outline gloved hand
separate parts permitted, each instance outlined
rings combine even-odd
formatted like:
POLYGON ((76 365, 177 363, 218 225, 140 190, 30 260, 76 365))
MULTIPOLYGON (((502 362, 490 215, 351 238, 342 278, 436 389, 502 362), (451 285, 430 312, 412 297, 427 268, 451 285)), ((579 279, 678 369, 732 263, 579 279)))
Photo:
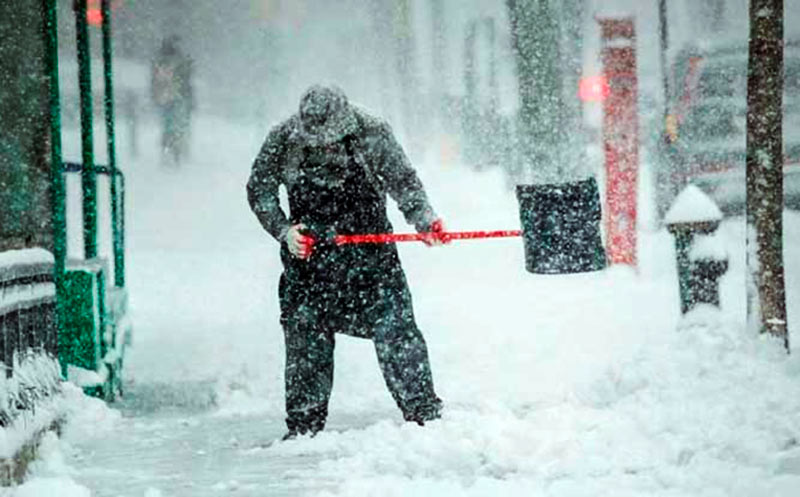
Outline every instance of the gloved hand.
POLYGON ((427 246, 438 246, 449 243, 451 241, 449 237, 445 232, 445 228, 442 219, 439 218, 433 221, 430 226, 427 235, 422 240, 427 246))
POLYGON ((314 243, 315 241, 313 237, 305 235, 302 232, 307 229, 307 226, 303 224, 298 224, 290 227, 286 235, 286 239, 289 251, 293 255, 301 259, 306 259, 310 257, 313 250, 314 243))

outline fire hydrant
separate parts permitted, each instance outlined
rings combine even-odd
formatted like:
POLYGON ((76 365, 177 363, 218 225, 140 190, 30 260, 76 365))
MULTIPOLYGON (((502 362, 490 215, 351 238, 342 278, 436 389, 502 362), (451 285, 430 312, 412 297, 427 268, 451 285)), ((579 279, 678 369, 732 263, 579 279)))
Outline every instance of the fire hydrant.
POLYGON ((678 196, 665 216, 665 223, 669 232, 674 236, 678 278, 682 313, 686 314, 698 304, 709 304, 720 307, 719 286, 719 278, 728 270, 728 255, 723 243, 714 235, 722 219, 722 213, 714 201, 696 186, 689 184, 678 196))

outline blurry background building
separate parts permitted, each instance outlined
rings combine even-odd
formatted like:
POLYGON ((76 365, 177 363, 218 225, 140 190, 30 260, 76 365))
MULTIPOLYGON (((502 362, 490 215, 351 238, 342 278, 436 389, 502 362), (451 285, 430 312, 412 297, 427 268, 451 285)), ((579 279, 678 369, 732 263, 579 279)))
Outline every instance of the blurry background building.
MULTIPOLYGON (((117 93, 120 118, 140 118, 150 104, 142 89, 147 86, 149 61, 165 37, 177 35, 194 63, 198 112, 251 123, 254 134, 263 136, 270 126, 294 112, 301 92, 315 81, 339 84, 352 99, 388 119, 417 159, 426 156, 440 162, 463 161, 479 167, 502 165, 517 175, 519 166, 512 152, 530 136, 515 129, 520 96, 509 13, 515 4, 549 9, 558 28, 557 61, 562 104, 568 113, 579 113, 582 123, 568 127, 584 141, 597 141, 601 104, 578 102, 577 78, 600 73, 598 16, 632 15, 636 19, 641 121, 643 127, 660 124, 664 98, 659 57, 658 1, 538 0, 229 0, 224 2, 192 0, 114 0, 113 5, 118 78, 117 93)), ((747 42, 747 0, 715 0, 706 2, 666 1, 671 56, 687 43, 747 42)), ((75 32, 70 0, 62 4, 60 36, 73 41, 75 32)), ((77 84, 68 63, 62 67, 62 85, 67 93, 77 84)), ((798 4, 786 6, 787 19, 800 14, 798 4)), ((569 154, 553 161, 578 162, 586 160, 569 154)), ((787 22, 787 37, 796 36, 800 28, 787 22)), ((68 51, 75 43, 61 43, 68 51)))
POLYGON ((42 2, 0 2, 0 96, 0 251, 38 246, 51 248, 50 164, 48 98, 48 79, 44 77, 44 49, 42 15, 38 7, 42 2), (22 8, 31 3, 33 8, 22 8))

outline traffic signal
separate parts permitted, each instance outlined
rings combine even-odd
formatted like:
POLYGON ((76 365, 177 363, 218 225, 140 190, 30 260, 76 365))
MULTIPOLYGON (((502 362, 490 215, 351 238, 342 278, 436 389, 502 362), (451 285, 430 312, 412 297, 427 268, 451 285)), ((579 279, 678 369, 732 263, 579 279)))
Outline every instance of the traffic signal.
POLYGON ((600 102, 606 99, 610 93, 609 85, 606 77, 601 75, 597 76, 592 76, 581 78, 578 93, 580 99, 585 102, 600 102))
MULTIPOLYGON (((100 26, 103 20, 101 0, 86 0, 87 4, 87 22, 93 26, 100 26)), ((110 7, 113 12, 115 10, 121 6, 123 0, 110 0, 110 7)))
POLYGON ((87 0, 87 20, 89 24, 94 26, 98 26, 102 24, 101 0, 87 0))

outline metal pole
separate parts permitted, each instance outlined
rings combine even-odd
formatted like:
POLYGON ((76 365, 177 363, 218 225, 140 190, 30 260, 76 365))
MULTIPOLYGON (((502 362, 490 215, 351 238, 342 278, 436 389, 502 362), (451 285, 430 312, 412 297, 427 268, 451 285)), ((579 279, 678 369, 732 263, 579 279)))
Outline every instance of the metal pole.
POLYGON ((415 54, 415 38, 412 7, 414 3, 412 0, 397 0, 392 2, 394 29, 394 57, 396 69, 396 76, 399 80, 401 109, 404 130, 410 143, 408 149, 412 157, 421 153, 421 137, 424 132, 420 130, 421 124, 419 108, 418 77, 415 54))
MULTIPOLYGON (((64 323, 63 305, 65 294, 64 278, 66 254, 66 228, 65 205, 66 200, 64 179, 62 168, 60 103, 58 59, 57 10, 56 0, 42 0, 42 6, 44 15, 45 63, 46 76, 49 80, 49 102, 51 173, 51 203, 53 238, 54 272, 54 281, 56 293, 56 332, 60 334, 64 323)), ((59 342, 55 337, 55 344, 59 342)))
POLYGON ((125 276, 124 271, 124 248, 120 231, 119 214, 115 144, 115 120, 112 63, 112 53, 111 18, 110 0, 101 0, 103 57, 105 94, 104 96, 105 121, 107 132, 107 151, 110 173, 109 177, 110 185, 112 233, 113 244, 114 272, 115 286, 124 287, 125 276))
POLYGON ((431 93, 434 99, 434 103, 436 114, 435 119, 443 119, 444 101, 442 97, 448 93, 447 46, 445 14, 445 4, 444 0, 430 0, 433 33, 432 48, 432 61, 433 65, 431 73, 434 81, 431 93))
POLYGON ((88 259, 97 256, 97 189, 96 172, 94 168, 93 141, 93 126, 91 76, 91 68, 87 16, 87 6, 85 0, 74 0, 73 8, 75 13, 79 76, 82 150, 82 176, 84 257, 88 259))
POLYGON ((490 110, 493 114, 498 112, 499 98, 499 88, 497 74, 497 45, 496 41, 497 37, 496 23, 494 17, 489 17, 484 20, 487 30, 487 40, 489 56, 488 65, 488 89, 489 93, 488 98, 489 106, 490 110))
POLYGON ((516 62, 520 106, 519 115, 521 127, 520 135, 525 166, 524 183, 555 183, 563 181, 565 174, 564 155, 568 149, 565 127, 562 58, 560 15, 557 2, 549 0, 506 0, 512 32, 512 46, 516 62))
POLYGON ((660 42, 660 62, 662 73, 662 78, 664 105, 663 113, 665 121, 668 114, 669 102, 668 70, 667 65, 667 59, 666 55, 668 48, 668 34, 667 19, 666 0, 659 0, 659 20, 660 42))

